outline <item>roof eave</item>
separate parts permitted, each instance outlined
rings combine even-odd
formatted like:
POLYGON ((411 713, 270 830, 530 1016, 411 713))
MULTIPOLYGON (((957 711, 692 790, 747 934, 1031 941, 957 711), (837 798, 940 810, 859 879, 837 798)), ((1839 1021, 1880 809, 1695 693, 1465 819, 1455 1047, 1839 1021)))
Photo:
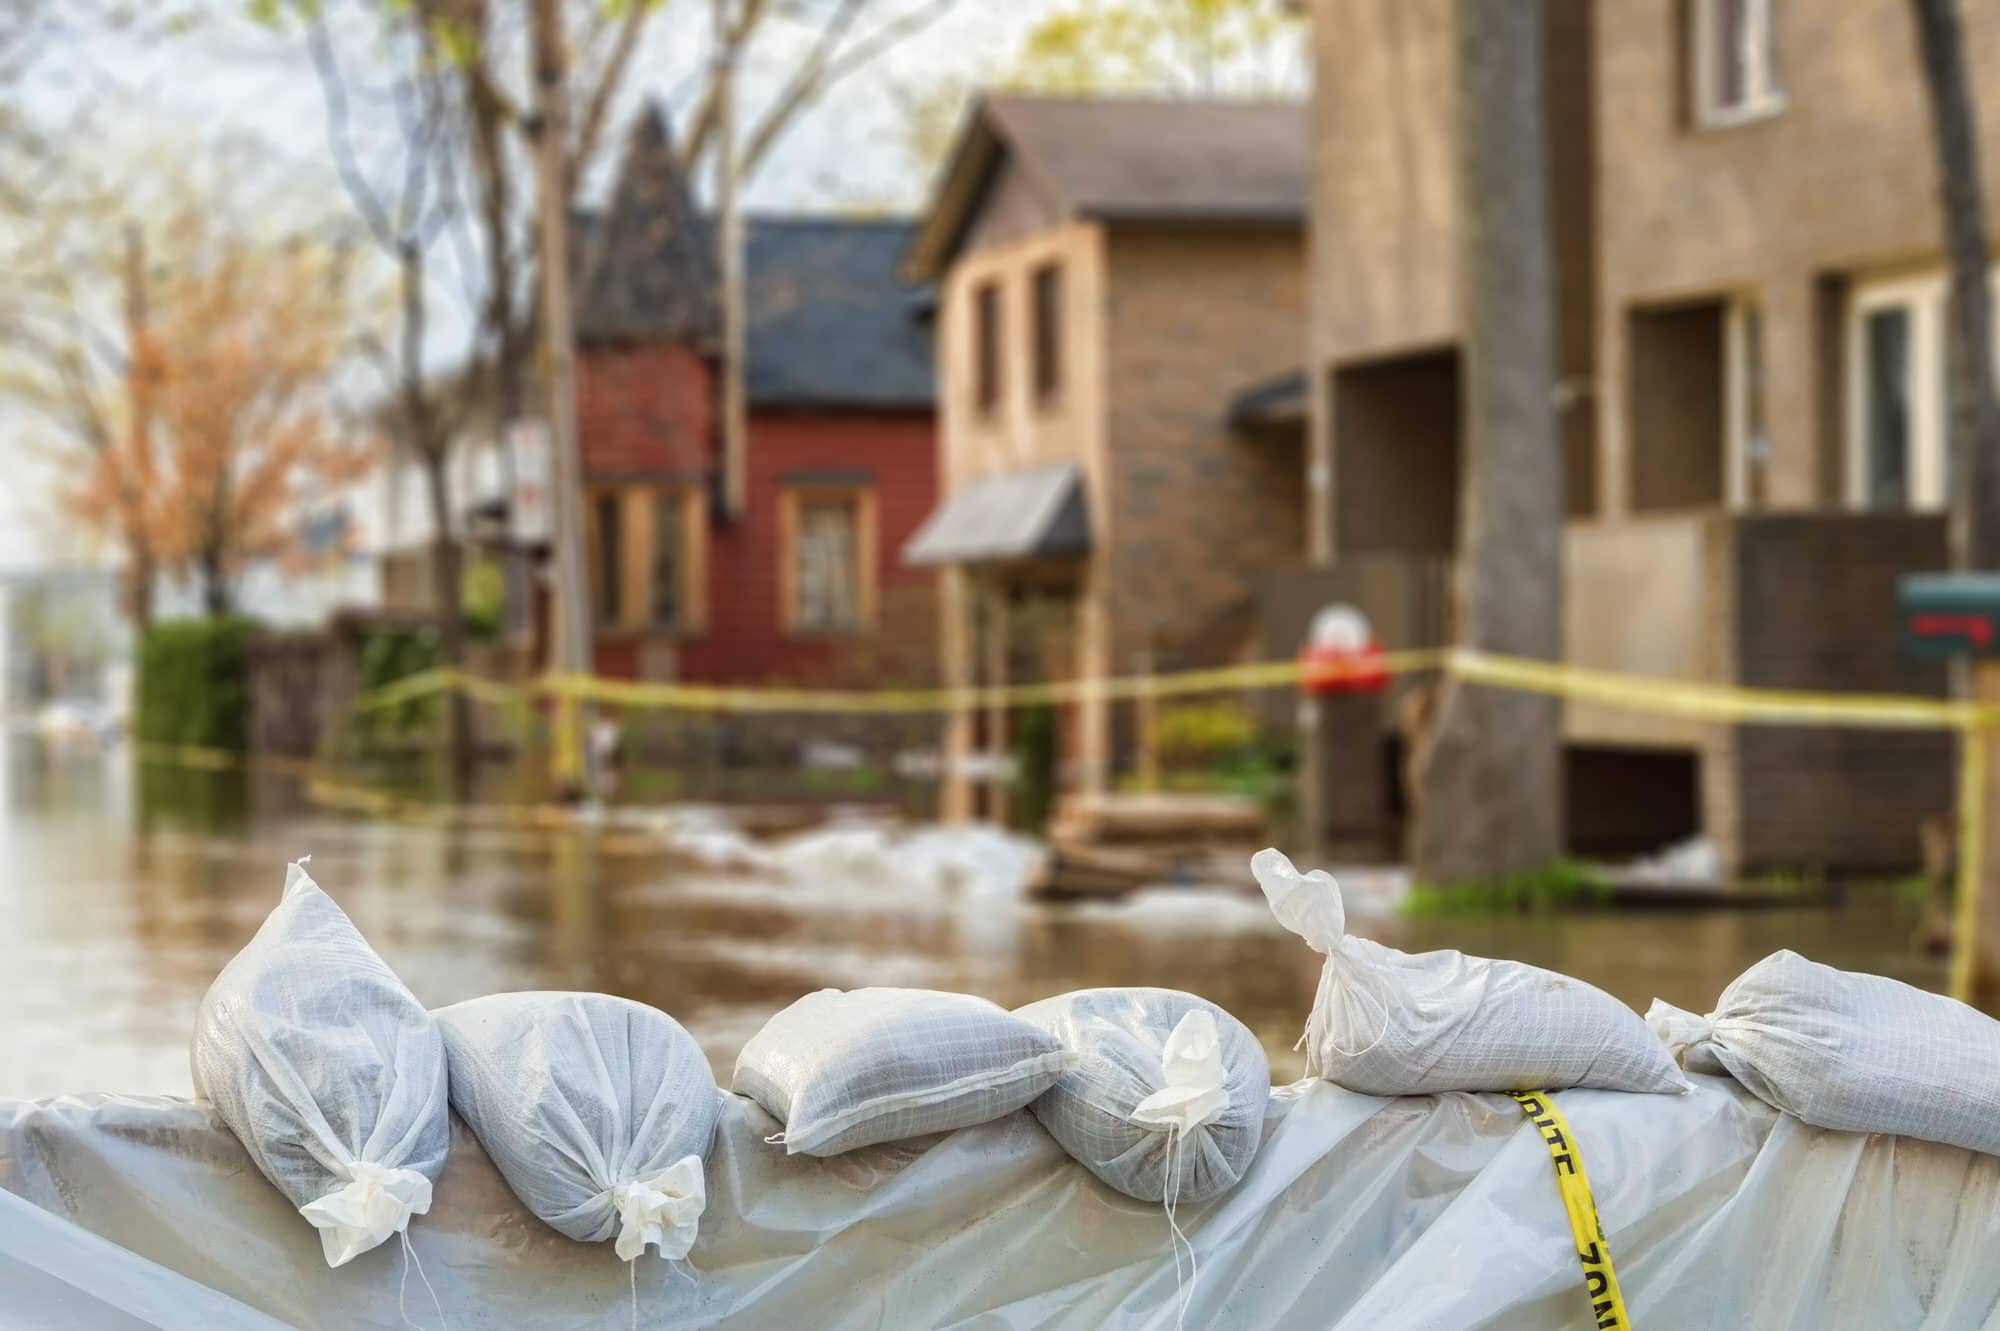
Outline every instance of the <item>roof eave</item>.
POLYGON ((906 281, 932 283, 940 281, 971 221, 987 180, 1001 157, 1001 145, 988 118, 984 98, 976 100, 944 163, 905 256, 902 269, 906 281))

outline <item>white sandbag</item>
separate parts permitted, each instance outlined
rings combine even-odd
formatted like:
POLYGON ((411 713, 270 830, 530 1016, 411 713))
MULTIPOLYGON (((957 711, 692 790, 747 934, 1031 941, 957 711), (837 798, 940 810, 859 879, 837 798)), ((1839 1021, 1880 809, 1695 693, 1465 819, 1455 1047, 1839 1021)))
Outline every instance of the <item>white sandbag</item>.
POLYGON ((1065 1068, 1065 1052, 1053 1035, 986 1000, 963 994, 895 988, 866 988, 847 992, 829 988, 804 996, 772 1018, 742 1049, 733 1072, 733 1090, 751 1098, 785 1126, 774 1139, 792 1153, 828 1156, 871 1144, 954 1130, 987 1122, 1020 1109, 1048 1089, 1065 1068))
POLYGON ((282 900, 244 949, 223 968, 200 1005, 192 1047, 192 1080, 265 1175, 319 1231, 326 1262, 337 1267, 404 1230, 413 1214, 426 1213, 450 1140, 445 1050, 435 1021, 303 869, 304 860, 289 866, 282 900))
POLYGON ((1252 858, 1252 870, 1278 920, 1327 957, 1304 1038, 1308 1071, 1353 1091, 1386 1096, 1458 1091, 1554 1090, 1580 1086, 1640 1092, 1685 1092, 1687 1081, 1636 1013, 1603 991, 1574 978, 1518 962, 1471 957, 1453 950, 1410 955, 1346 933, 1339 887, 1323 869, 1301 875, 1282 853, 1268 848, 1252 858))
POLYGON ((1887 977, 1838 970, 1786 949, 1751 966, 1723 991, 1714 1010, 1704 1018, 1655 999, 1646 1021, 1690 1071, 1731 1076, 1765 1102, 1816 1127, 1852 1132, 1894 1134, 2000 1155, 2000 1023, 1955 999, 1923 991, 1887 977))
POLYGON ((1223 1194, 1239 1181, 1259 1148, 1270 1091, 1269 1061, 1256 1037, 1235 1018, 1209 1001, 1178 991, 1152 988, 1100 988, 1061 995, 1022 1007, 1016 1014, 1050 1032, 1079 1058, 1030 1108, 1066 1152, 1111 1187, 1138 1200, 1201 1203, 1223 1194))
POLYGON ((722 1097, 699 1045, 671 1016, 643 1004, 596 993, 523 992, 477 998, 436 1011, 449 1058, 451 1101, 517 1196, 538 1218, 572 1239, 596 1243, 616 1236, 616 1255, 631 1262, 653 1244, 663 1259, 683 1259, 693 1245, 707 1200, 703 1165, 720 1111, 722 1097))

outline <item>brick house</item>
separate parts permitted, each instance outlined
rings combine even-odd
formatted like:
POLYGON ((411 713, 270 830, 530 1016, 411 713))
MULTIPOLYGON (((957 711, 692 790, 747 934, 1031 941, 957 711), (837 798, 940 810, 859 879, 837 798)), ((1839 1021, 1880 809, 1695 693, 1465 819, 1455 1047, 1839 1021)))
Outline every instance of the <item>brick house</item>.
MULTIPOLYGON (((1908 4, 1858 0, 1833 6, 1789 0, 1549 0, 1546 71, 1569 520, 1565 536, 1565 656, 1580 665, 1715 683, 1939 694, 1944 670, 1899 656, 1893 625, 1897 576, 1944 566, 1943 272, 1930 127, 1908 4)), ((1449 639, 1440 588, 1456 542, 1458 271, 1450 0, 1315 0, 1310 347, 1312 530, 1317 596, 1361 600, 1402 646, 1449 639)), ((1915 862, 1920 822, 1951 808, 1950 744, 1939 736, 1718 726, 1574 704, 1567 709, 1572 840, 1587 849, 1705 830, 1732 872, 1798 864, 1881 871, 1915 862)), ((1366 839, 1393 802, 1380 762, 1346 762, 1333 831, 1366 839)), ((1965 9, 1968 68, 2000 64, 2000 13, 1965 9)), ((1984 172, 2000 172, 2000 107, 1986 100, 1980 132, 1984 172)))
MULTIPOLYGON (((1268 416, 1254 387, 1297 364, 1303 316, 1304 119, 1297 104, 999 97, 980 100, 950 155, 908 255, 910 276, 939 283, 941 504, 903 554, 912 566, 940 568, 943 672, 951 684, 1093 677, 1217 662, 1250 650, 1258 575, 1299 558, 1304 537, 1300 428, 1268 416), (1237 399, 1257 421, 1231 417, 1237 399)), ((1062 716, 1060 750, 1077 786, 1101 790, 1133 759, 1132 716, 1096 699, 1062 716)), ((1008 716, 998 711, 949 723, 946 750, 953 759, 1006 747, 1008 716)), ((945 783, 947 815, 1000 814, 1005 792, 974 781, 954 762, 945 783)))
POLYGON ((902 566, 895 555, 935 502, 937 465, 929 290, 897 272, 913 228, 904 221, 752 216, 746 222, 747 415, 744 512, 731 518, 721 510, 720 327, 713 232, 676 165, 664 116, 650 110, 634 125, 608 211, 585 224, 593 252, 579 301, 577 387, 598 671, 614 677, 753 683, 925 682, 936 676, 934 577, 902 566))

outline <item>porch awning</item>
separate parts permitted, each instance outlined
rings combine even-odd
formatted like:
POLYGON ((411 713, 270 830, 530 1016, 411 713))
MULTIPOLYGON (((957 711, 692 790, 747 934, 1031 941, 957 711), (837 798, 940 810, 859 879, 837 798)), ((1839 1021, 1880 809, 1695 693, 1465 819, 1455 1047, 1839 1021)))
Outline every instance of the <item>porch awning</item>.
POLYGON ((1089 553, 1091 542, 1081 469, 1074 463, 1053 463, 995 474, 970 482, 935 510, 902 550, 907 565, 924 566, 989 563, 1052 557, 1072 557, 1089 553))

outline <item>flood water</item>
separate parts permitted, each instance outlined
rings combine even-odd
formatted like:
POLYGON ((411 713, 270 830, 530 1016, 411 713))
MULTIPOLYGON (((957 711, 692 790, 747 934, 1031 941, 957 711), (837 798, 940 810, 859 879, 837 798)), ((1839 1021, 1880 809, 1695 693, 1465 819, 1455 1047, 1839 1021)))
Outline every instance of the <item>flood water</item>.
MULTIPOLYGON (((35 1098, 70 1092, 188 1093, 187 1040, 202 992, 277 899, 287 860, 310 853, 312 871, 422 1000, 435 1005, 511 988, 600 989, 670 1011, 700 1039, 724 1084, 737 1048, 778 1008, 814 988, 882 984, 966 990, 1012 1006, 1073 988, 1151 984, 1197 991, 1233 1012, 1264 1040, 1281 1081, 1303 1065, 1290 1050, 1313 995, 1319 959, 1273 923, 1255 892, 1164 888, 1114 906, 1043 905, 1021 899, 1013 881, 1031 847, 997 832, 925 832, 885 843, 879 833, 844 833, 733 854, 726 830, 706 865, 688 852, 703 839, 637 829, 553 830, 356 819, 312 809, 284 779, 149 769, 142 781, 125 756, 65 751, 11 740, 0 772, 0 1096, 35 1098)), ((1411 951, 1443 946, 1530 961, 1578 975, 1642 1009, 1655 994, 1699 1011, 1746 965, 1779 948, 1939 989, 1946 968, 1912 944, 1922 906, 1893 891, 1854 891, 1839 908, 1412 920, 1394 914, 1375 875, 1348 879, 1350 927, 1411 951)))

